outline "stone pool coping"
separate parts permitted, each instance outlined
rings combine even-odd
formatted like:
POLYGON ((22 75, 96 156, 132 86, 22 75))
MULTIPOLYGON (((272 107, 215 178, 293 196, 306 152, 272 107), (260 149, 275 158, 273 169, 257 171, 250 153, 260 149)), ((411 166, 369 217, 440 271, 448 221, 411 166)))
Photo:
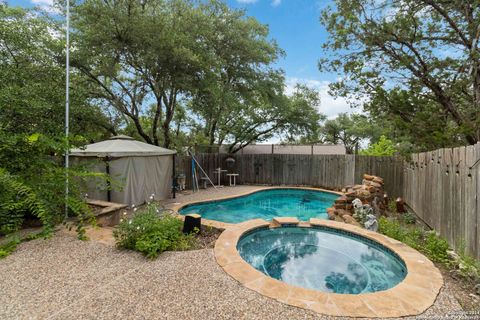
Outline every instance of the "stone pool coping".
POLYGON ((443 285, 443 279, 440 272, 431 261, 417 251, 400 242, 375 232, 369 231, 359 227, 333 221, 312 218, 309 222, 299 222, 297 218, 282 218, 273 218, 271 223, 261 219, 256 219, 237 224, 225 230, 216 241, 214 252, 217 263, 223 268, 225 272, 248 288, 261 294, 286 304, 332 316, 357 317, 372 317, 387 318, 419 315, 433 305, 443 285), (334 229, 345 230, 375 241, 395 252, 404 261, 408 272, 404 280, 394 287, 384 291, 354 295, 329 293, 297 287, 272 278, 257 270, 241 258, 237 250, 237 244, 242 235, 252 230, 263 227, 278 227, 285 224, 301 227, 323 226, 334 229))
MULTIPOLYGON (((180 210, 185 207, 191 205, 232 199, 247 196, 259 192, 268 190, 283 189, 297 189, 324 192, 335 194, 340 196, 345 194, 341 192, 329 190, 320 188, 309 187, 291 186, 259 186, 252 190, 234 195, 225 196, 217 197, 213 197, 201 200, 194 201, 190 201, 182 203, 175 204, 170 208, 176 216, 182 220, 184 220, 184 216, 179 213, 180 210)), ((238 225, 239 224, 221 222, 221 221, 205 219, 202 218, 201 224, 205 226, 212 227, 220 230, 224 230, 231 227, 238 225)))

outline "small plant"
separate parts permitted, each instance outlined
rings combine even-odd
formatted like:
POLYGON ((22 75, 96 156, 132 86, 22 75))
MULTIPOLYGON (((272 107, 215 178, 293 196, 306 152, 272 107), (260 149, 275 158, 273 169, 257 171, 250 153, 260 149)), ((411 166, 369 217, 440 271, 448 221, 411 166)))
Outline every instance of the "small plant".
POLYGON ((388 203, 388 211, 392 213, 397 213, 397 210, 396 201, 392 199, 388 203))
POLYGON ((404 243, 415 249, 419 250, 428 256, 432 261, 445 263, 449 260, 447 252, 449 248, 448 242, 444 239, 440 237, 433 231, 429 231, 427 232, 420 228, 408 228, 401 225, 398 220, 381 217, 379 223, 379 232, 404 243))
POLYGON ((185 250, 195 247, 196 241, 194 233, 186 235, 182 233, 182 221, 171 215, 157 213, 157 209, 154 204, 149 204, 145 211, 139 211, 130 219, 122 220, 119 225, 114 231, 117 246, 122 248, 139 251, 151 259, 155 258, 164 251, 185 250))
POLYGON ((4 258, 8 256, 15 251, 18 245, 23 242, 26 242, 41 238, 47 239, 52 236, 52 233, 48 230, 43 229, 41 232, 35 233, 31 233, 22 239, 16 235, 9 235, 3 240, 9 240, 4 242, 4 243, 0 245, 0 259, 4 258))
POLYGON ((409 246, 417 250, 422 251, 422 247, 423 241, 425 235, 425 231, 423 229, 417 228, 413 228, 404 233, 404 238, 402 242, 403 242, 409 246))
POLYGON ((406 224, 415 224, 416 220, 416 218, 414 214, 410 212, 406 212, 401 215, 401 217, 402 221, 406 224))
POLYGON ((4 258, 11 254, 12 252, 16 250, 17 245, 21 242, 20 239, 16 238, 4 244, 0 245, 0 259, 4 258))
POLYGON ((399 223, 395 220, 389 220, 388 218, 384 217, 380 217, 379 222, 379 232, 387 236, 402 242, 405 238, 405 232, 399 223))
POLYGON ((441 238, 437 235, 435 231, 428 231, 425 239, 424 250, 425 252, 431 260, 436 262, 447 263, 449 259, 447 252, 449 248, 449 244, 445 239, 441 238))
POLYGON ((466 248, 465 241, 461 241, 457 248, 458 255, 456 260, 452 262, 452 265, 458 269, 461 275, 466 278, 470 279, 476 282, 480 280, 480 261, 478 261, 474 258, 466 253, 466 248))
POLYGON ((16 177, 10 174, 2 168, 0 168, 0 234, 8 234, 17 231, 21 226, 24 220, 24 216, 28 213, 30 213, 42 220, 46 226, 51 223, 48 219, 46 210, 41 200, 39 200, 35 192, 29 187, 24 184, 16 177))
POLYGON ((457 249, 458 254, 449 250, 449 245, 447 241, 439 236, 435 231, 425 231, 423 228, 408 226, 403 215, 396 218, 389 218, 381 217, 379 221, 379 232, 404 243, 417 250, 423 253, 431 260, 438 263, 441 263, 448 268, 454 270, 458 275, 475 283, 480 280, 480 261, 466 254, 465 243, 461 242, 457 249), (404 222, 403 226, 400 222, 404 222))

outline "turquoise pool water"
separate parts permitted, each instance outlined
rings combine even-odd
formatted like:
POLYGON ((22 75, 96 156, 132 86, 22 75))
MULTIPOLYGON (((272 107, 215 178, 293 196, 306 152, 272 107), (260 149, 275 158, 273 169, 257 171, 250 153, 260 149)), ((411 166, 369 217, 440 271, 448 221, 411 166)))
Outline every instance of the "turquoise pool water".
POLYGON ((258 270, 271 277, 299 287, 334 293, 349 294, 356 294, 386 290, 395 286, 405 278, 407 272, 404 263, 395 253, 375 242, 354 234, 325 227, 306 228, 294 227, 284 227, 272 229, 264 228, 255 230, 243 236, 237 244, 237 248, 242 258, 258 270))
POLYGON ((190 205, 182 208, 179 212, 181 214, 198 213, 205 219, 214 220, 229 223, 239 223, 247 220, 259 218, 270 220, 275 217, 296 217, 300 220, 307 221, 312 218, 328 219, 326 209, 332 206, 334 202, 339 196, 332 193, 303 189, 273 189, 260 191, 249 195, 230 199, 190 205))

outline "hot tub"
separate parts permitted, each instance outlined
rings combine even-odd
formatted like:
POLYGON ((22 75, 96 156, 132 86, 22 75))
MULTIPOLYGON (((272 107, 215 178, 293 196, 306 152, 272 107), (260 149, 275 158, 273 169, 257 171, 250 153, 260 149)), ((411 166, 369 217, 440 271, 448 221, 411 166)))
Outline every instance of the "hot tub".
POLYGON ((216 243, 214 251, 217 262, 225 272, 248 288, 268 297, 290 305, 333 316, 389 318, 419 315, 433 305, 443 284, 441 273, 430 260, 415 250, 400 242, 377 233, 355 226, 333 221, 311 218, 309 222, 301 222, 296 218, 281 217, 275 218, 270 222, 260 219, 250 220, 228 228, 222 233, 216 243))
POLYGON ((249 232, 241 237, 237 245, 237 249, 244 260, 258 270, 271 277, 295 286, 327 292, 347 294, 356 294, 386 290, 395 286, 405 278, 407 271, 405 264, 395 253, 378 243, 345 231, 326 227, 301 228, 292 226, 271 229, 267 227, 249 232))

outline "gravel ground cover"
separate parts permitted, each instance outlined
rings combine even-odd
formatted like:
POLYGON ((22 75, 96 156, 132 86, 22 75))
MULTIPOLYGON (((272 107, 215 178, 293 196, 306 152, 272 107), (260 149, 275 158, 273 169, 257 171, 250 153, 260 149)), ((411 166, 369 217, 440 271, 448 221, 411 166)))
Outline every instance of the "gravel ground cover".
MULTIPOLYGON (((333 319, 319 314, 283 304, 259 294, 244 287, 228 275, 216 264, 212 248, 181 252, 164 252, 158 259, 151 261, 134 252, 118 250, 108 238, 109 229, 100 230, 100 240, 81 241, 65 231, 58 231, 53 238, 48 240, 40 239, 21 244, 15 253, 0 261, 0 319, 211 319, 333 319)), ((433 306, 418 318, 435 319, 449 315, 457 315, 462 311, 447 281, 433 306)), ((216 196, 246 192, 256 187, 243 186, 234 188, 224 188, 220 191, 210 190, 196 194, 179 196, 174 202, 199 200, 216 196)))
MULTIPOLYGON (((182 252, 166 252, 154 261, 147 260, 139 254, 119 250, 112 246, 94 241, 81 241, 63 232, 58 232, 51 240, 37 240, 21 245, 14 254, 0 261, 0 319, 270 319, 327 319, 329 318, 305 310, 285 305, 263 296, 244 287, 231 278, 216 264, 212 249, 206 249, 182 252)), ((449 292, 448 284, 440 294, 436 302, 423 316, 435 318, 439 316, 461 311, 461 307, 449 292)))

